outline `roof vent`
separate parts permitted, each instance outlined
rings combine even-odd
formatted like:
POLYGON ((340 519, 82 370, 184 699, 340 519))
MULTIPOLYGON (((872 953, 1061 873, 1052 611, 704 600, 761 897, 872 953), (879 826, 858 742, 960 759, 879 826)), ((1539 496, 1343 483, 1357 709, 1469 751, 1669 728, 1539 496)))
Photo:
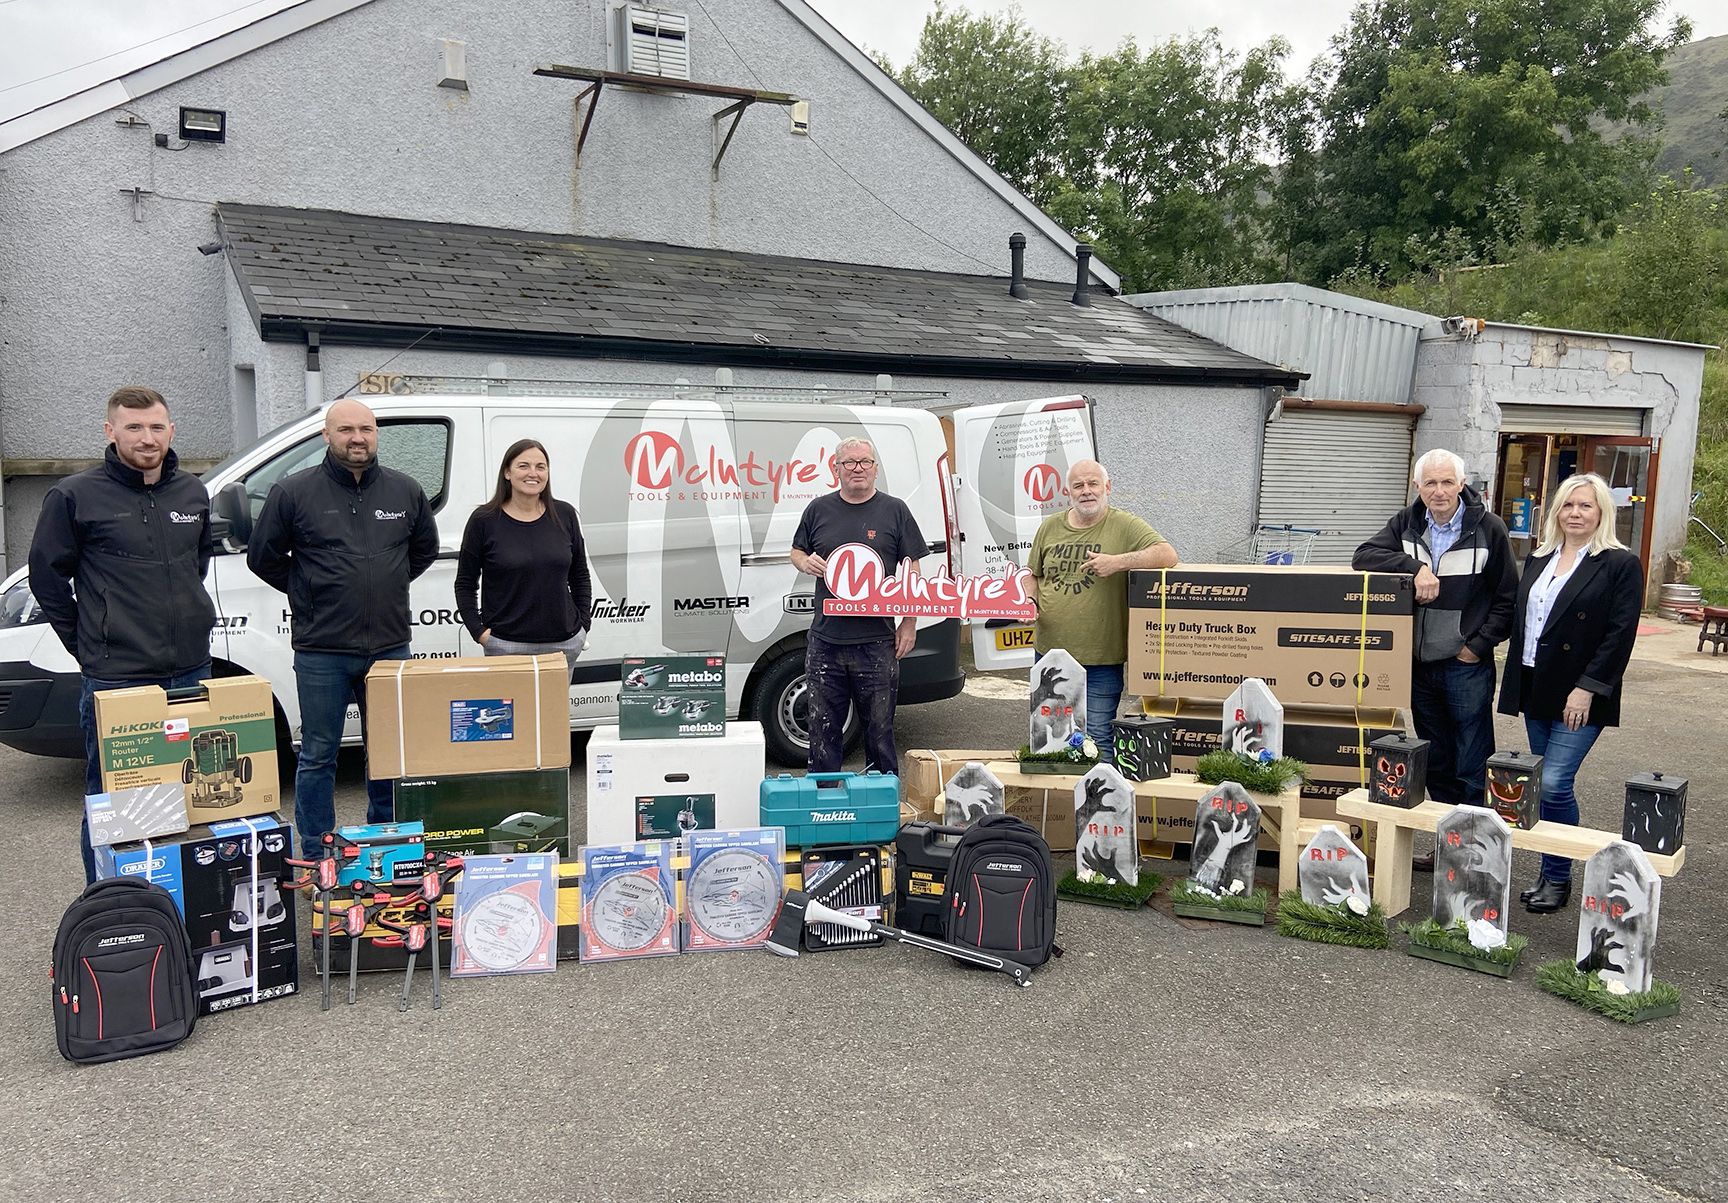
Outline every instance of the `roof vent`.
POLYGON ((686 14, 626 4, 618 10, 621 24, 619 43, 622 49, 622 69, 628 73, 686 80, 691 79, 688 50, 689 20, 686 14))

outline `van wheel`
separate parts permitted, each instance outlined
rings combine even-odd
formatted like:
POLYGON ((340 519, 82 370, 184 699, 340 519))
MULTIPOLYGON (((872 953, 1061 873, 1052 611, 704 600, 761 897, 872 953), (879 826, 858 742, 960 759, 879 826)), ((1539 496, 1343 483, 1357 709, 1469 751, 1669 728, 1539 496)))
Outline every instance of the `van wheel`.
MULTIPOLYGON (((754 691, 749 713, 763 728, 766 756, 776 764, 788 768, 803 768, 807 765, 809 748, 808 699, 804 652, 801 648, 784 654, 772 662, 763 673, 754 691)), ((854 706, 848 713, 845 728, 844 748, 851 751, 862 738, 862 724, 854 706)))

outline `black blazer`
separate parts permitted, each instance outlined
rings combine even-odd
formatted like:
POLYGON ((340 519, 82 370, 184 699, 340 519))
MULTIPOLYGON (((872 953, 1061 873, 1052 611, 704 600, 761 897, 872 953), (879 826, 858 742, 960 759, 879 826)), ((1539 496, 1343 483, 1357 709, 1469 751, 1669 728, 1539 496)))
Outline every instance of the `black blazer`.
POLYGON ((1587 722, 1591 725, 1616 726, 1619 720, 1622 676, 1630 658, 1643 599, 1644 581, 1641 564, 1632 552, 1608 548, 1585 558, 1576 566, 1555 601, 1539 641, 1533 670, 1531 696, 1521 696, 1523 659, 1529 593, 1553 555, 1527 559, 1519 586, 1498 708, 1501 713, 1550 720, 1562 719, 1565 699, 1572 689, 1582 687, 1594 695, 1587 722))

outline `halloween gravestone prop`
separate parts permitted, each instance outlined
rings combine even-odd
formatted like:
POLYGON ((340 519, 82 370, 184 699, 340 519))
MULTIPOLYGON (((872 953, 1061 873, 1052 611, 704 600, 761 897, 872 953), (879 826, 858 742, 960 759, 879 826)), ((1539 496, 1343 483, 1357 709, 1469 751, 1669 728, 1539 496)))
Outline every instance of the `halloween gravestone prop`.
POLYGON ((1601 849, 1585 863, 1576 965, 1580 973, 1598 976, 1611 991, 1618 982, 1628 993, 1645 993, 1651 988, 1653 959, 1662 884, 1643 849, 1627 841, 1616 841, 1601 849))
POLYGON ((1433 873, 1433 920, 1443 928, 1449 928, 1458 920, 1486 920, 1505 934, 1508 921, 1507 910, 1510 896, 1512 847, 1511 829, 1499 814, 1485 807, 1457 806, 1438 822, 1436 832, 1436 861, 1433 873))
POLYGON ((1252 894, 1254 888, 1254 870, 1261 815, 1259 806, 1241 785, 1225 781, 1203 796, 1197 804, 1189 883, 1195 890, 1216 896, 1252 894))
POLYGON ((1341 830, 1329 825, 1322 827, 1304 849, 1298 867, 1298 880, 1303 901, 1316 905, 1343 906, 1353 897, 1361 900, 1360 913, 1365 913, 1370 899, 1370 884, 1367 858, 1341 830))
POLYGON ((1005 792, 1003 784, 981 762, 967 762, 951 777, 944 790, 944 824, 951 827, 966 826, 989 814, 1001 814, 1005 812, 1005 792))
POLYGON ((1120 718, 1113 722, 1113 756, 1117 769, 1130 781, 1141 782, 1166 779, 1170 774, 1174 722, 1169 718, 1140 715, 1120 718))
POLYGON ((1668 776, 1657 770, 1627 779, 1623 817, 1622 838, 1638 845, 1648 852, 1671 855, 1683 845, 1687 779, 1668 776))
POLYGON ((1137 843, 1135 798, 1132 786, 1115 767, 1102 763, 1093 767, 1075 786, 1076 868, 1128 886, 1139 884, 1139 856, 1137 843))
POLYGON ((1373 741, 1369 746, 1369 802, 1376 804, 1409 809, 1420 805, 1425 800, 1425 778, 1430 745, 1429 741, 1397 733, 1373 741))
POLYGON ((1487 805, 1496 811, 1507 823, 1527 830, 1533 828, 1539 817, 1540 787, 1543 757, 1513 750, 1497 753, 1487 761, 1487 805))
POLYGON ((1284 710, 1264 681, 1257 678, 1246 678, 1226 701, 1222 713, 1221 748, 1260 760, 1263 752, 1270 754, 1270 759, 1279 759, 1283 754, 1284 710))
POLYGON ((1029 709, 1029 748, 1034 755, 1066 750, 1071 735, 1085 730, 1086 677, 1083 667, 1065 650, 1053 649, 1036 660, 1031 670, 1029 709))

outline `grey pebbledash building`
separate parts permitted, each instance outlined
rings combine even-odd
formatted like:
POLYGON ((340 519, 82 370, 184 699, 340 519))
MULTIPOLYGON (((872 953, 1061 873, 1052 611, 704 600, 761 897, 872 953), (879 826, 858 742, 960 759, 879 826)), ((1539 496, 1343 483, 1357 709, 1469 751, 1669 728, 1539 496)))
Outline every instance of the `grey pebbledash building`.
POLYGON ((183 460, 207 466, 281 422, 357 386, 388 389, 401 374, 702 385, 780 386, 878 391, 885 400, 936 407, 1083 391, 1095 399, 1098 443, 1118 482, 1116 501, 1146 515, 1193 558, 1243 537, 1256 520, 1263 421, 1301 374, 1232 350, 1116 299, 1118 277, 968 150, 802 0, 689 0, 659 9, 600 0, 517 1, 307 0, 98 86, 0 122, 0 426, 7 563, 19 564, 45 487, 100 454, 100 402, 118 383, 150 383, 171 398, 183 460), (1025 234, 1023 296, 1011 296, 1010 235, 1025 234))

